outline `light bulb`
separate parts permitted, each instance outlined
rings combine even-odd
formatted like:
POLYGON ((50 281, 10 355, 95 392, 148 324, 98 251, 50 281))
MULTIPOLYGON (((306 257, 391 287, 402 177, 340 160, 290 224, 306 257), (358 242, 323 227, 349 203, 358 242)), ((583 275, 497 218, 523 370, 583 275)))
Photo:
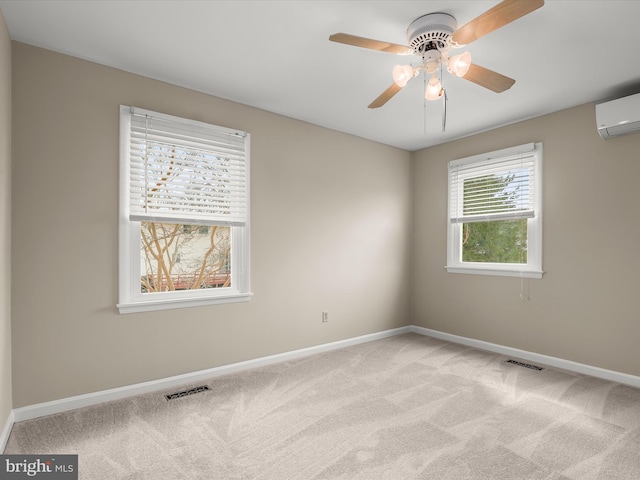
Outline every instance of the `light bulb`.
POLYGON ((437 77, 432 76, 428 82, 425 93, 425 98, 428 100, 436 100, 440 98, 443 94, 443 89, 442 85, 437 77))
POLYGON ((415 75, 415 71, 411 65, 396 65, 393 69, 393 79, 396 84, 400 87, 404 87, 415 75))
POLYGON ((464 53, 452 56, 449 60, 448 67, 448 71, 454 75, 459 77, 463 77, 468 71, 470 67, 471 63, 471 56, 469 52, 464 52, 464 53))

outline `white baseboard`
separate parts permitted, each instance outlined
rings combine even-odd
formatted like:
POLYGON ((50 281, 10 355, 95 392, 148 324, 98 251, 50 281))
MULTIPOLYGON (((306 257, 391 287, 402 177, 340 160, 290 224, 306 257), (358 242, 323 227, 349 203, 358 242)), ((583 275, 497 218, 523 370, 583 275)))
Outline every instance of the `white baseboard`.
POLYGON ((8 440, 14 423, 14 412, 10 411, 5 423, 4 427, 0 433, 0 454, 4 452, 8 440))
POLYGON ((175 387, 272 364, 296 359, 333 350, 411 332, 436 338, 447 341, 568 370, 640 388, 640 377, 608 370, 579 363, 451 334, 412 325, 315 346, 273 355, 181 375, 62 399, 19 408, 13 409, 0 437, 0 446, 3 450, 14 422, 17 422, 138 395, 175 387))
POLYGON ((567 360, 500 345, 492 343, 451 334, 416 326, 411 326, 409 331, 416 333, 436 338, 447 341, 522 359, 587 375, 612 381, 640 388, 640 377, 583 364, 567 360))
POLYGON ((329 343, 254 359, 195 372, 132 385, 62 399, 13 409, 13 421, 17 422, 120 399, 175 387, 272 364, 291 360, 346 347, 411 332, 411 327, 407 326, 329 343))

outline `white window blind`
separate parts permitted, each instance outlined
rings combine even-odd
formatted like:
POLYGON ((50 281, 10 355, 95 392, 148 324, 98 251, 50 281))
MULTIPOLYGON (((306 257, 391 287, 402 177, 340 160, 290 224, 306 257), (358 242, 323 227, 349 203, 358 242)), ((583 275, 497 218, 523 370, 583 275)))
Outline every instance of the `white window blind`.
POLYGON ((450 207, 449 215, 451 223, 465 223, 501 220, 511 220, 534 217, 536 201, 535 174, 537 157, 534 151, 534 144, 529 144, 499 152, 502 154, 497 157, 479 158, 475 157, 449 162, 450 207))
POLYGON ((129 178, 130 220, 137 221, 214 225, 244 226, 247 222, 248 202, 248 145, 246 133, 208 124, 132 108, 130 128, 130 164, 129 178))

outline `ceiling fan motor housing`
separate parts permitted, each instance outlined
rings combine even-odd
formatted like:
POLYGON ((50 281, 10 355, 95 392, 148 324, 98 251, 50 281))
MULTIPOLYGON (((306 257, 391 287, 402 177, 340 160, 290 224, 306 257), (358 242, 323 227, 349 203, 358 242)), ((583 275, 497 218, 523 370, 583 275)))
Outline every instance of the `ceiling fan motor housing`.
POLYGON ((423 56, 430 50, 445 50, 450 44, 450 40, 453 33, 457 27, 457 21, 453 16, 443 13, 432 13, 419 17, 408 26, 407 33, 408 42, 414 51, 416 55, 423 56))

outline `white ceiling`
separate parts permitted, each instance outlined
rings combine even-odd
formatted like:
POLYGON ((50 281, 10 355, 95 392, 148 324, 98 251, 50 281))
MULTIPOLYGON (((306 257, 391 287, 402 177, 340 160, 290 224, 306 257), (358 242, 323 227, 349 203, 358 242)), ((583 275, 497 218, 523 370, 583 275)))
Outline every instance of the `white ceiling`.
POLYGON ((498 0, 414 1, 309 1, 236 0, 232 1, 16 0, 0 0, 0 5, 12 39, 164 81, 365 138, 413 151, 485 130, 589 102, 640 92, 640 61, 636 52, 640 46, 640 0, 550 0, 540 9, 468 45, 473 62, 516 79, 516 85, 500 95, 445 73, 444 83, 448 93, 446 134, 441 131, 441 102, 429 102, 425 116, 422 77, 417 78, 380 109, 367 109, 367 105, 392 83, 391 70, 395 64, 418 59, 373 51, 327 41, 330 34, 340 32, 407 45, 406 30, 410 22, 425 13, 440 12, 452 14, 461 26, 498 3, 498 0))

